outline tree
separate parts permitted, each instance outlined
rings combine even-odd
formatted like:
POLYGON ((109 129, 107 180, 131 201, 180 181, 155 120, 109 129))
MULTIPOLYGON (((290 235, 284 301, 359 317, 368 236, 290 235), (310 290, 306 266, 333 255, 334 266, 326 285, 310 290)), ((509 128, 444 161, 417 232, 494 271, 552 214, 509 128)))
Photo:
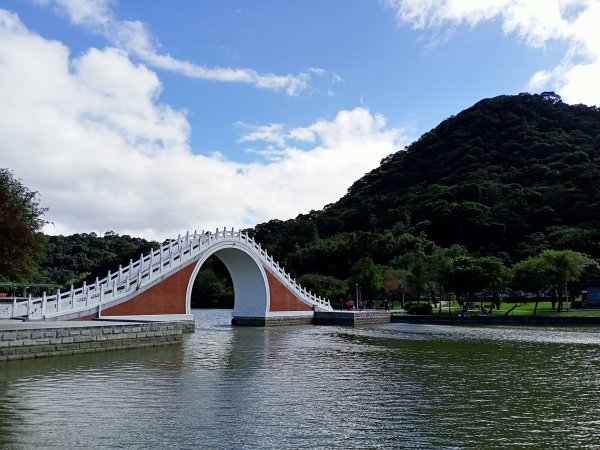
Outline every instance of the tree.
POLYGON ((590 264, 589 258, 584 254, 570 250, 544 250, 539 256, 546 261, 546 266, 548 269, 548 279, 554 284, 559 297, 558 302, 558 310, 562 310, 563 298, 563 286, 566 288, 567 283, 578 280, 583 272, 586 266, 590 264))
POLYGON ((570 250, 544 250, 538 255, 517 263, 513 267, 513 287, 536 293, 536 311, 541 290, 552 289, 552 310, 556 305, 556 294, 558 291, 558 310, 562 310, 563 296, 563 289, 568 282, 572 282, 579 279, 587 266, 593 262, 584 254, 570 250))
POLYGON ((382 275, 382 288, 384 292, 388 296, 397 290, 400 284, 400 279, 399 279, 397 271, 392 268, 388 266, 384 266, 381 271, 382 275))
MULTIPOLYGON (((467 256, 468 253, 464 247, 455 244, 447 248, 435 248, 429 260, 429 268, 431 275, 431 284, 440 292, 440 312, 441 310, 441 304, 442 292, 444 291, 448 294, 453 291, 453 280, 450 275, 452 271, 454 260, 461 256, 467 256)), ((450 308, 450 298, 448 295, 448 304, 450 308)))
POLYGON ((333 302, 335 300, 344 296, 348 290, 347 283, 343 280, 330 276, 314 273, 308 273, 298 277, 297 281, 304 287, 310 290, 317 295, 328 299, 333 302))
POLYGON ((211 270, 201 270, 194 281, 191 297, 191 302, 193 307, 213 308, 232 308, 234 305, 234 295, 232 287, 228 286, 226 280, 220 278, 211 270))
POLYGON ((470 301, 474 301, 475 293, 486 290, 492 292, 494 303, 498 308, 499 304, 499 293, 506 287, 509 277, 509 271, 499 259, 495 257, 485 257, 459 256, 452 260, 452 265, 445 277, 444 284, 451 290, 457 293, 457 297, 462 293, 466 293, 470 301))
POLYGON ((0 169, 0 279, 15 281, 26 281, 34 271, 36 263, 41 254, 43 237, 39 231, 46 222, 42 217, 47 209, 40 206, 37 192, 32 191, 23 185, 19 179, 15 178, 11 171, 7 169, 0 169))
POLYGON ((539 256, 535 256, 516 263, 512 269, 512 285, 513 289, 522 290, 529 292, 535 293, 536 298, 536 302, 533 314, 536 314, 541 292, 549 287, 550 281, 548 275, 549 267, 547 267, 547 261, 539 256))
POLYGON ((351 286, 358 284, 364 294, 368 296, 371 295, 382 288, 383 284, 382 276, 380 267, 376 265, 370 257, 363 257, 353 265, 350 271, 350 277, 349 281, 351 286))
POLYGON ((79 285, 85 280, 89 284, 94 283, 96 277, 104 278, 109 270, 113 272, 118 270, 119 265, 128 266, 130 259, 134 262, 139 259, 141 254, 147 255, 152 250, 156 250, 161 245, 157 242, 133 237, 126 235, 121 236, 111 231, 107 231, 102 238, 93 233, 84 233, 67 236, 47 236, 45 240, 44 253, 37 266, 37 271, 33 281, 40 283, 53 283, 65 286, 74 285, 79 285))
POLYGON ((484 285, 484 290, 491 294, 493 307, 494 305, 498 311, 500 308, 501 294, 508 287, 512 274, 509 268, 505 266, 501 260, 492 256, 479 258, 479 263, 482 269, 482 274, 484 285))
POLYGON ((403 286, 419 301, 422 293, 428 290, 430 286, 431 275, 429 269, 429 257, 423 251, 417 250, 418 251, 408 253, 399 258, 395 258, 392 262, 400 271, 400 276, 403 286))

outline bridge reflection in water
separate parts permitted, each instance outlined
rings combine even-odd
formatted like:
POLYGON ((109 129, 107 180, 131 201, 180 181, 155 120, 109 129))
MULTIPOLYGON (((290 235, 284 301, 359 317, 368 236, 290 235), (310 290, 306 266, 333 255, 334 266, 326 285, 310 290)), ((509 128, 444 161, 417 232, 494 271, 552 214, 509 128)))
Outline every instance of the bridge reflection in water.
POLYGON ((523 448, 595 448, 600 429, 596 384, 600 376, 598 357, 600 331, 593 328, 457 327, 387 324, 352 327, 332 326, 305 326, 265 328, 242 328, 230 326, 231 310, 192 311, 197 321, 196 334, 186 336, 181 346, 25 361, 3 365, 0 386, 0 448, 203 448, 220 449, 243 448, 279 449, 286 448, 523 448))

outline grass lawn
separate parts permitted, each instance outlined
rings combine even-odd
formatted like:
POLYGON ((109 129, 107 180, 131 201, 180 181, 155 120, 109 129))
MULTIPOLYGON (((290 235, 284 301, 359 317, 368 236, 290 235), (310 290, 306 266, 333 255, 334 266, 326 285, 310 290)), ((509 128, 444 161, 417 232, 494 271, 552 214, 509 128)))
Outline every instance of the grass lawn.
MULTIPOLYGON (((600 309, 575 309, 571 308, 568 312, 565 308, 560 312, 551 309, 551 302, 539 302, 536 314, 538 316, 559 316, 582 317, 600 317, 600 309)), ((507 315, 533 315, 535 306, 535 302, 527 303, 501 303, 501 307, 499 311, 494 309, 490 315, 497 316, 505 315, 513 306, 518 305, 507 315)), ((442 315, 460 315, 462 308, 454 302, 449 309, 447 303, 442 306, 442 315)), ((480 315, 479 309, 469 311, 470 315, 475 316, 480 315)), ((484 302, 484 308, 489 311, 489 304, 484 302)), ((437 314, 439 310, 434 308, 433 314, 437 314)), ((479 307, 479 302, 474 306, 479 307)))
MULTIPOLYGON (((563 316, 586 317, 600 317, 600 309, 575 309, 571 308, 567 311, 564 307, 560 312, 551 309, 551 302, 539 302, 539 303, 536 315, 543 316, 563 316)), ((518 304, 519 306, 512 311, 509 315, 532 315, 535 307, 535 302, 518 304)), ((496 314, 503 314, 515 305, 514 304, 508 303, 502 303, 500 311, 495 311, 496 314)), ((566 307, 567 303, 562 306, 566 307)))

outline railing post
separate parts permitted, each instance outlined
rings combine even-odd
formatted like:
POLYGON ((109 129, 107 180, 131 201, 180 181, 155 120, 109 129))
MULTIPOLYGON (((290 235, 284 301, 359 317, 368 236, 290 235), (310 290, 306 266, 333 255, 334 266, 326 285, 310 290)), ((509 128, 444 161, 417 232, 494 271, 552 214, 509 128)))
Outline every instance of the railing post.
POLYGON ((117 280, 119 282, 121 281, 123 272, 122 266, 120 263, 119 266, 117 280))
POLYGON ((45 319, 46 314, 47 300, 46 296, 46 292, 45 290, 42 294, 42 304, 41 308, 42 308, 41 314, 41 318, 42 320, 45 319))
POLYGON ((60 289, 57 289, 56 292, 56 312, 58 313, 60 311, 59 306, 60 300, 60 296, 61 294, 60 289))
POLYGON ((83 282, 82 291, 82 296, 85 296, 86 300, 86 306, 87 304, 88 289, 87 286, 86 281, 83 282))
POLYGON ((31 313, 32 303, 32 296, 30 293, 28 297, 27 308, 27 315, 28 319, 31 313))
POLYGON ((15 295, 13 298, 13 305, 12 316, 13 318, 16 317, 17 311, 17 307, 16 292, 15 295))

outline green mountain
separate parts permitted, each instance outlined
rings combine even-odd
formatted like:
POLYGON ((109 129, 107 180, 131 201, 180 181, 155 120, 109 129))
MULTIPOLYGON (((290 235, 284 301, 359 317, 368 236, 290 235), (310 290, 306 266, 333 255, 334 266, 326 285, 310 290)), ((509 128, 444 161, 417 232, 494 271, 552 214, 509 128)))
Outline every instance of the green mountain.
POLYGON ((384 159, 379 167, 355 182, 338 202, 288 221, 273 220, 250 230, 256 239, 298 273, 317 272, 345 278, 351 265, 366 254, 382 265, 410 246, 434 244, 445 248, 457 243, 476 256, 496 255, 509 264, 547 248, 576 250, 600 259, 600 108, 565 104, 558 95, 548 92, 537 95, 523 94, 485 99, 441 123, 404 149, 384 159))
MULTIPOLYGON (((415 293, 424 288, 423 280, 431 278, 430 264, 443 253, 452 259, 469 253, 474 257, 495 256, 508 266, 547 249, 572 249, 600 260, 600 109, 581 105, 567 105, 553 92, 537 95, 502 96, 481 101, 455 116, 449 118, 407 147, 384 159, 379 167, 355 182, 338 202, 288 221, 272 220, 247 231, 305 285, 333 299, 352 289, 356 282, 364 288, 393 290, 401 282, 405 291, 415 293)), ((159 244, 108 232, 103 238, 92 233, 69 236, 50 236, 46 238, 45 255, 39 263, 34 281, 65 285, 91 282, 159 244)), ((211 265, 213 273, 204 274, 197 283, 204 284, 198 295, 210 305, 230 302, 231 292, 224 267, 217 262, 211 265)), ((482 258, 477 264, 496 264, 493 260, 482 258)), ((480 273, 476 266, 470 273, 480 273)))

